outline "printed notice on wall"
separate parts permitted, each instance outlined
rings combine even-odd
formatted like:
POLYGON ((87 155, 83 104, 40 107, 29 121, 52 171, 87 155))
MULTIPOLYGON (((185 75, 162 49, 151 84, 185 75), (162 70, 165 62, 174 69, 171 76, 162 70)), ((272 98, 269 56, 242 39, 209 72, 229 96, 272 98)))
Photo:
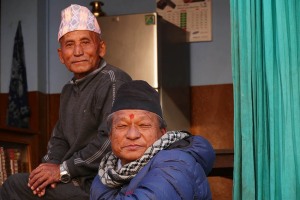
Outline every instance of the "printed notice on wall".
POLYGON ((189 42, 212 41, 212 32, 211 1, 213 0, 156 0, 157 6, 157 13, 161 16, 166 20, 176 25, 185 30, 189 33, 188 40, 189 42))

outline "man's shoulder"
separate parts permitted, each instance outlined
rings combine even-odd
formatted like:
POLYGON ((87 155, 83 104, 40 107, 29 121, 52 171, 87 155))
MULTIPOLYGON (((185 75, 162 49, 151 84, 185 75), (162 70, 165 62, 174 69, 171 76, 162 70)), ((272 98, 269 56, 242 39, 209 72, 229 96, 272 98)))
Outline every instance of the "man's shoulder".
POLYGON ((131 79, 128 73, 121 69, 115 66, 108 64, 107 64, 102 71, 102 73, 106 74, 109 73, 115 74, 117 76, 122 76, 128 78, 130 78, 131 79))
POLYGON ((192 157, 196 159, 197 161, 199 156, 207 156, 208 158, 213 157, 214 153, 213 149, 206 139, 202 138, 204 137, 193 135, 191 135, 187 137, 177 141, 171 145, 167 148, 159 152, 156 158, 158 159, 171 158, 176 160, 179 159, 188 159, 192 157))
POLYGON ((109 64, 108 64, 102 69, 100 74, 104 74, 105 75, 109 78, 111 82, 127 82, 132 80, 132 79, 128 73, 117 67, 109 64))
POLYGON ((162 164, 162 166, 164 162, 175 161, 175 162, 185 160, 191 156, 183 149, 181 148, 175 148, 173 149, 167 149, 159 151, 156 156, 152 158, 153 163, 156 163, 160 165, 162 164))

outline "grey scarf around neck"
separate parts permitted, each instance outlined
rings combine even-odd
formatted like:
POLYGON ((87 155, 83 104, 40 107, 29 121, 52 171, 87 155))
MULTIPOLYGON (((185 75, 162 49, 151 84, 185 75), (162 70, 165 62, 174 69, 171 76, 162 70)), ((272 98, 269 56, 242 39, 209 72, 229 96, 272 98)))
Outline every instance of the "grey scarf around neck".
POLYGON ((114 152, 109 152, 102 160, 100 164, 98 175, 103 184, 108 186, 112 188, 117 187, 129 182, 149 161, 152 157, 156 155, 159 151, 165 149, 173 143, 184 138, 189 136, 189 134, 185 132, 175 131, 169 131, 156 141, 147 149, 142 157, 121 167, 122 168, 118 169, 118 158, 112 153, 114 152))

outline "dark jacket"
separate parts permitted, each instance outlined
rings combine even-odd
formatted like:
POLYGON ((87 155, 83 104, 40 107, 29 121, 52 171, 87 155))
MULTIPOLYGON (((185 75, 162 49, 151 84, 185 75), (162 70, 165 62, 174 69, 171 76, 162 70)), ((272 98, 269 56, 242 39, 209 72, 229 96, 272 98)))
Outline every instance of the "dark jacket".
POLYGON ((199 136, 190 136, 189 138, 178 141, 165 150, 162 150, 150 160, 148 164, 131 180, 129 184, 123 186, 118 188, 110 188, 102 184, 99 176, 96 176, 92 184, 90 198, 92 200, 105 200, 112 199, 116 200, 121 199, 137 199, 144 200, 148 199, 155 200, 174 200, 178 199, 191 200, 195 199, 199 200, 206 199, 211 199, 211 193, 208 181, 206 176, 212 169, 215 158, 215 154, 213 148, 207 140, 199 136))

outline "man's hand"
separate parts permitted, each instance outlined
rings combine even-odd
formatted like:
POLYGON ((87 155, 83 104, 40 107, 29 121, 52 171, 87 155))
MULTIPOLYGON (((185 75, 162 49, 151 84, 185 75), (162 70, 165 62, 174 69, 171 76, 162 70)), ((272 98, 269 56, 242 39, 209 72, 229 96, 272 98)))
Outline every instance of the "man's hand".
MULTIPOLYGON (((40 197, 44 196, 46 192, 46 188, 45 188, 42 190, 36 191, 38 190, 33 191, 34 194, 39 196, 40 197)), ((51 186, 51 188, 55 188, 57 183, 52 183, 51 186)))
POLYGON ((59 164, 46 163, 42 163, 35 169, 30 173, 29 178, 28 187, 30 187, 34 194, 39 196, 40 197, 44 195, 46 191, 45 191, 47 186, 49 185, 53 188, 55 188, 56 184, 56 183, 60 181, 60 173, 59 164))

